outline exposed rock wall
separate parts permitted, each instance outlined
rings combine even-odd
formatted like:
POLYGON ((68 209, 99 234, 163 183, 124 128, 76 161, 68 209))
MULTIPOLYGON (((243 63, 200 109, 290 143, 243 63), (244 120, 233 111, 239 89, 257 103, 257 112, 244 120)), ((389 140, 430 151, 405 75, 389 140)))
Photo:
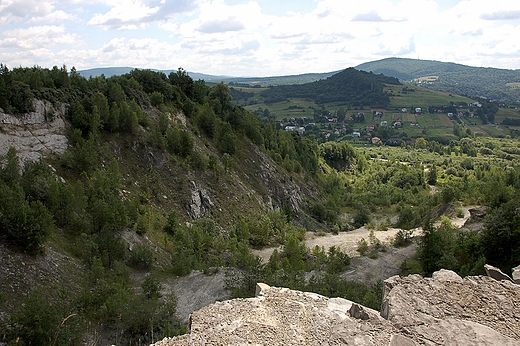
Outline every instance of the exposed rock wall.
POLYGON ((489 277, 468 277, 463 279, 452 271, 441 270, 430 279, 415 275, 403 278, 396 276, 385 281, 385 294, 381 313, 361 306, 342 298, 327 298, 319 295, 259 284, 255 298, 218 302, 193 313, 190 317, 190 334, 160 341, 155 346, 198 345, 382 345, 386 346, 427 345, 520 345, 520 286, 508 281, 497 281, 489 277))
POLYGON ((0 108, 0 159, 4 158, 10 146, 14 146, 21 161, 35 161, 43 157, 54 153, 61 154, 68 148, 68 140, 65 134, 65 125, 64 117, 66 110, 65 104, 57 108, 47 101, 34 100, 33 104, 35 111, 27 114, 16 116, 4 113, 0 108))

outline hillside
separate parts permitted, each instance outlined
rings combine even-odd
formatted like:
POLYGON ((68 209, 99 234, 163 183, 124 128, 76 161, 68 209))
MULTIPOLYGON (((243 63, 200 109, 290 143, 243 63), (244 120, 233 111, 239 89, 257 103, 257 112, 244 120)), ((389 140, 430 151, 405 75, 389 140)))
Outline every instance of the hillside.
POLYGON ((279 102, 288 98, 297 98, 310 99, 319 104, 323 104, 329 102, 336 102, 349 103, 355 106, 369 105, 384 108, 390 103, 389 97, 383 92, 383 84, 399 84, 397 79, 380 75, 375 75, 356 70, 352 68, 349 68, 322 80, 310 83, 292 85, 274 86, 262 92, 260 96, 264 97, 266 103, 272 103, 279 102))
MULTIPOLYGON (((355 67, 355 69, 396 78, 403 82, 412 82, 423 87, 435 90, 462 95, 474 98, 479 97, 496 100, 507 103, 520 102, 520 90, 517 85, 520 81, 520 70, 512 70, 492 68, 476 67, 446 62, 400 58, 385 58, 385 59, 363 63, 355 67)), ((334 71, 326 73, 309 73, 297 75, 262 77, 242 77, 218 76, 194 72, 188 73, 195 80, 202 79, 209 83, 217 83, 222 82, 232 85, 246 85, 260 87, 300 84, 306 84, 326 79, 342 71, 334 71)), ((114 67, 110 68, 101 68, 78 71, 84 77, 97 77, 103 74, 107 77, 128 73, 133 69, 129 67, 114 67)), ((167 75, 175 70, 159 71, 167 75)))
MULTIPOLYGON (((398 139, 395 147, 373 144, 354 145, 346 141, 324 141, 277 128, 274 121, 262 122, 256 115, 235 103, 229 86, 195 81, 182 69, 168 74, 150 70, 134 70, 121 76, 84 78, 75 69, 22 67, 10 70, 2 66, 0 81, 0 203, 0 330, 5 344, 66 345, 143 344, 187 331, 184 319, 188 313, 217 299, 253 296, 256 282, 352 300, 374 309, 381 305, 381 280, 390 272, 382 269, 375 281, 349 280, 349 273, 355 266, 380 258, 380 264, 398 252, 408 254, 392 265, 392 272, 430 274, 444 267, 465 276, 482 274, 484 263, 492 263, 508 273, 518 262, 520 220, 518 216, 520 183, 520 154, 516 138, 475 136, 464 123, 452 124, 450 137, 398 139), (465 216, 464 205, 478 205, 471 228, 459 229, 449 218, 465 216), (331 241, 335 234, 357 230, 355 248, 331 241), (263 260, 255 254, 268 248, 271 254, 263 260), (393 237, 377 235, 392 228, 393 237)), ((340 84, 351 79, 367 86, 366 95, 379 90, 378 75, 350 70, 330 79, 340 84)), ((401 84, 385 85, 395 94, 414 93, 401 84)), ((344 102, 359 102, 357 93, 344 102)))
POLYGON ((412 82, 429 89, 449 92, 472 97, 481 97, 496 100, 507 103, 520 102, 520 89, 516 86, 520 81, 520 70, 510 70, 493 68, 473 67, 459 64, 425 60, 398 58, 388 58, 358 65, 357 69, 393 77, 405 82, 412 82))

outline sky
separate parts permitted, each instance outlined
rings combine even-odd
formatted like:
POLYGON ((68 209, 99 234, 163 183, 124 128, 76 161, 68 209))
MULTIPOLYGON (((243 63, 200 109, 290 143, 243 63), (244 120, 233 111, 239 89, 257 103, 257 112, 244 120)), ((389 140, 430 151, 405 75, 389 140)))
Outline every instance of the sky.
POLYGON ((261 77, 336 71, 368 62, 390 57, 397 57, 460 63, 468 66, 520 69, 520 1, 516 0, 354 0, 59 0, 0 0, 0 62, 11 68, 39 66, 46 68, 65 66, 79 70, 102 67, 129 67, 167 70, 181 67, 188 71, 216 75, 261 77))

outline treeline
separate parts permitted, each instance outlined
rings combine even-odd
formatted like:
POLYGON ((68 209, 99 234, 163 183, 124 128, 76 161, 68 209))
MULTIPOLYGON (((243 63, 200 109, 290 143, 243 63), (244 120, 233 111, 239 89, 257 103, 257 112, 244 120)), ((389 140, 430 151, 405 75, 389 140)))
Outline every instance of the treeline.
POLYGON ((237 150, 244 135, 257 145, 263 146, 276 157, 288 158, 297 166, 316 171, 317 161, 315 149, 309 148, 309 141, 277 133, 273 129, 272 124, 263 124, 250 112, 234 104, 231 90, 222 83, 209 87, 201 80, 194 82, 182 68, 167 75, 149 70, 133 70, 128 74, 106 78, 104 76, 86 79, 78 74, 73 67, 69 73, 66 67, 47 69, 39 67, 9 69, 2 64, 0 74, 0 105, 5 112, 14 114, 32 111, 32 102, 35 97, 57 104, 64 102, 70 105, 67 114, 75 130, 80 130, 82 139, 77 135, 74 140, 76 148, 81 151, 84 146, 97 146, 91 142, 101 133, 119 133, 137 135, 139 127, 152 130, 153 136, 151 140, 157 145, 183 157, 188 157, 191 152, 192 142, 188 133, 166 118, 166 114, 181 111, 191 120, 191 124, 216 143, 223 153, 234 154, 237 150), (160 110, 159 117, 151 118, 149 112, 152 106, 160 110))
POLYGON ((282 101, 288 98, 302 98, 312 100, 318 104, 333 102, 343 102, 353 106, 359 106, 363 105, 368 106, 384 108, 388 106, 390 102, 390 98, 383 90, 383 84, 400 84, 397 79, 356 70, 351 67, 324 80, 298 85, 275 86, 263 91, 260 95, 265 99, 265 103, 273 103, 282 101))
POLYGON ((516 103, 520 101, 517 92, 514 87, 509 86, 508 83, 514 83, 518 82, 520 78, 520 72, 517 70, 477 67, 467 66, 459 64, 434 61, 412 59, 396 58, 390 58, 359 65, 357 68, 367 71, 372 71, 375 73, 383 73, 388 76, 392 76, 398 78, 403 81, 410 81, 417 78, 428 76, 440 76, 437 80, 432 83, 422 83, 421 86, 435 90, 454 93, 471 97, 482 97, 508 103, 516 103))

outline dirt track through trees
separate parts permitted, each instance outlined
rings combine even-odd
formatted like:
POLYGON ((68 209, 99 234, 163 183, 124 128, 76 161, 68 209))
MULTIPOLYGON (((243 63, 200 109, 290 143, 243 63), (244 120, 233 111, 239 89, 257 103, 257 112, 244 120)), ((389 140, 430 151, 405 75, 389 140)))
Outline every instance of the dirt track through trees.
MULTIPOLYGON (((318 236, 316 232, 307 232, 305 243, 312 250, 316 245, 322 247, 326 250, 333 246, 338 247, 352 257, 359 256, 357 249, 358 242, 363 238, 369 243, 370 230, 365 227, 361 227, 352 231, 346 232, 342 232, 336 235, 328 233, 322 236, 318 236)), ((397 234, 402 229, 396 228, 390 228, 386 231, 374 231, 374 235, 379 241, 391 243, 397 234)), ((458 227, 461 228, 470 216, 469 210, 475 207, 470 206, 461 208, 465 215, 461 218, 455 217, 451 218, 452 224, 458 227)), ((261 258, 266 264, 275 248, 265 248, 260 250, 253 250, 252 252, 261 258)), ((417 236, 423 233, 421 228, 418 228, 414 230, 413 236, 417 236)), ((279 246, 277 249, 281 249, 279 246)))
MULTIPOLYGON (((357 242, 362 238, 369 242, 370 230, 364 227, 348 232, 343 232, 337 235, 327 234, 323 236, 318 236, 312 232, 308 232, 306 236, 306 245, 311 249, 317 245, 322 246, 327 250, 334 245, 347 252, 351 258, 350 269, 341 275, 344 279, 363 283, 369 285, 375 284, 379 280, 383 280, 389 277, 400 273, 400 266, 403 261, 412 258, 417 250, 417 245, 414 241, 410 246, 397 248, 389 245, 386 251, 378 253, 377 258, 369 258, 365 256, 360 256, 357 250, 357 242)), ((186 322, 190 313, 218 300, 229 299, 229 292, 225 291, 224 282, 225 278, 224 271, 220 271, 212 275, 207 275, 201 272, 194 271, 190 275, 173 279, 169 282, 165 282, 162 293, 166 294, 173 291, 179 297, 177 315, 186 322)), ((392 228, 386 231, 374 231, 374 235, 382 242, 390 243, 400 229, 392 228)), ((474 207, 463 207, 464 218, 451 218, 452 223, 458 227, 462 227, 470 215, 469 210, 474 207)), ((252 252, 261 257, 265 264, 268 260, 275 248, 260 249, 252 252)), ((421 235, 422 229, 414 230, 414 236, 421 235)))

